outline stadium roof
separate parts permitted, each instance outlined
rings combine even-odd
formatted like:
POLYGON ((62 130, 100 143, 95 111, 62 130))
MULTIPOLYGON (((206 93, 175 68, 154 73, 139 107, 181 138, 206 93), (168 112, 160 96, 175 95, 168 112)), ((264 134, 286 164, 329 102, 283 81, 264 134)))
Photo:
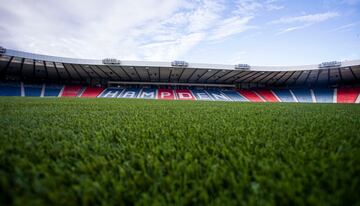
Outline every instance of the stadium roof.
POLYGON ((125 82, 177 83, 200 84, 222 84, 226 85, 243 84, 262 84, 270 86, 306 85, 323 85, 346 84, 358 83, 360 78, 360 60, 337 62, 329 62, 317 65, 291 66, 249 66, 245 64, 241 64, 237 69, 235 65, 190 63, 182 62, 178 65, 173 62, 128 61, 119 61, 115 59, 99 60, 80 59, 59 57, 35 54, 8 49, 4 49, 0 61, 0 70, 1 76, 19 76, 25 79, 59 80, 70 81, 86 81, 90 79, 125 82))

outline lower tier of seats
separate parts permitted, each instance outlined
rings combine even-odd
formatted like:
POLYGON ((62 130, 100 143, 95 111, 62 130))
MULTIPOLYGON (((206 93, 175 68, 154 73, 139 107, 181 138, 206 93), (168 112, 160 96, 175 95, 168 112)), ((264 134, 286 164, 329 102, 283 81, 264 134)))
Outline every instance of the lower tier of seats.
POLYGON ((152 99, 177 100, 193 100, 216 101, 258 102, 293 102, 316 103, 360 103, 360 87, 344 88, 314 88, 310 89, 306 88, 286 89, 256 89, 252 90, 248 89, 198 88, 191 89, 137 88, 120 88, 86 87, 78 85, 39 85, 16 83, 0 83, 0 96, 19 96, 42 97, 69 97, 98 98, 129 98, 152 99))

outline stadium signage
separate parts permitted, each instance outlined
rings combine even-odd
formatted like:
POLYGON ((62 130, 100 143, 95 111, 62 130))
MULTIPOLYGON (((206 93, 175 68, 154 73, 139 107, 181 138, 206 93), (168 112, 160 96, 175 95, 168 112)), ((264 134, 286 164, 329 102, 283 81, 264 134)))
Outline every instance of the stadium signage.
POLYGON ((196 100, 219 101, 232 101, 229 97, 220 91, 214 90, 209 90, 205 91, 201 89, 190 90, 188 89, 175 89, 177 90, 169 89, 162 89, 164 88, 159 89, 147 88, 142 89, 130 88, 125 89, 123 88, 108 88, 98 97, 105 98, 130 98, 153 99, 176 100, 174 99, 183 100, 196 100))
POLYGON ((114 58, 106 58, 102 60, 103 65, 104 64, 119 65, 121 64, 121 61, 114 58))
POLYGON ((333 61, 329 62, 324 62, 318 65, 320 66, 317 67, 322 68, 337 68, 341 66, 341 62, 336 61, 333 61))
POLYGON ((245 70, 249 70, 250 69, 250 65, 246 64, 237 64, 236 66, 235 64, 235 69, 245 70))
POLYGON ((158 89, 157 98, 160 99, 164 99, 171 100, 175 99, 175 95, 173 90, 171 89, 158 89))
POLYGON ((174 67, 180 67, 185 68, 183 67, 188 67, 188 63, 184 61, 174 61, 170 64, 174 67))

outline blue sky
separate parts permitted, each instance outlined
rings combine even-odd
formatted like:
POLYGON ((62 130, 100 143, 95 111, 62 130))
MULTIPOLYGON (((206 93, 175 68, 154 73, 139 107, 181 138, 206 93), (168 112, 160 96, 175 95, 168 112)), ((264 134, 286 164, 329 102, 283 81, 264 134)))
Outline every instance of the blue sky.
POLYGON ((360 59, 360 0, 218 0, 112 0, 104 1, 76 0, 0 0, 0 45, 8 48, 37 53, 68 57, 101 59, 107 57, 112 57, 124 60, 141 60, 162 61, 183 60, 191 62, 235 64, 240 63, 246 63, 252 65, 291 65, 314 64, 326 61, 360 59))

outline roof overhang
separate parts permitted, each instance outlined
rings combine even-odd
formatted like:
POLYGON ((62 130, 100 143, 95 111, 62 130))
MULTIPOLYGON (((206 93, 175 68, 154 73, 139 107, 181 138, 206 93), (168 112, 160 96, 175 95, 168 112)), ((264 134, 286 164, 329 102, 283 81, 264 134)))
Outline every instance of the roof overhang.
POLYGON ((101 60, 81 59, 51 56, 6 49, 0 60, 1 74, 18 75, 30 79, 48 79, 75 80, 84 81, 90 79, 101 79, 109 81, 126 82, 147 82, 207 84, 221 84, 225 85, 246 84, 284 85, 299 84, 336 84, 346 82, 359 82, 360 76, 360 60, 348 61, 343 61, 339 67, 323 68, 319 68, 319 64, 298 66, 252 66, 246 69, 236 69, 236 65, 193 63, 186 63, 186 67, 178 66, 174 66, 174 62, 138 61, 129 61, 113 59, 109 59, 105 61, 101 60))

